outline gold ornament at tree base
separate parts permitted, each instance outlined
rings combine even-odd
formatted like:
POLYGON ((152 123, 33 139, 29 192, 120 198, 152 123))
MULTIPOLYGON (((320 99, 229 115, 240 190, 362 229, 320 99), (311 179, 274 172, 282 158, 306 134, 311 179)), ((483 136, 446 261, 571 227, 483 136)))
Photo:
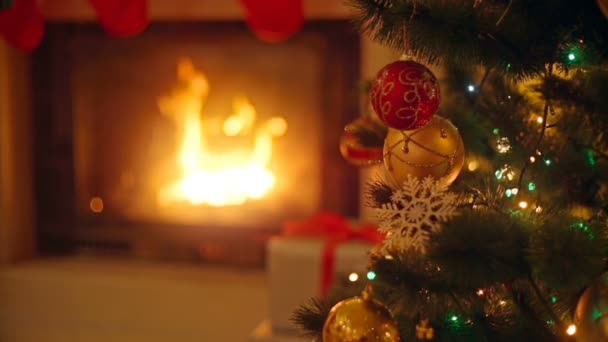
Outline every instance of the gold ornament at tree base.
POLYGON ((386 307, 370 298, 364 293, 363 295, 346 299, 336 304, 331 310, 324 324, 323 331, 323 342, 399 342, 400 340, 398 328, 390 313, 386 307))
POLYGON ((458 176, 463 166, 465 153, 464 144, 457 128, 448 120, 439 116, 435 115, 430 123, 416 130, 402 131, 390 128, 385 141, 383 153, 384 164, 388 172, 398 184, 402 184, 410 174, 421 179, 430 176, 442 180, 447 185, 451 184, 458 176))
POLYGON ((608 341, 608 272, 602 276, 585 290, 579 300, 575 312, 574 322, 576 326, 576 332, 574 336, 577 342, 593 342, 608 341))
POLYGON ((416 330, 416 338, 419 340, 433 340, 434 338, 434 330, 430 324, 428 319, 423 319, 417 324, 415 328, 416 330))
POLYGON ((597 0, 597 2, 598 6, 604 15, 604 16, 608 17, 608 0, 597 0))

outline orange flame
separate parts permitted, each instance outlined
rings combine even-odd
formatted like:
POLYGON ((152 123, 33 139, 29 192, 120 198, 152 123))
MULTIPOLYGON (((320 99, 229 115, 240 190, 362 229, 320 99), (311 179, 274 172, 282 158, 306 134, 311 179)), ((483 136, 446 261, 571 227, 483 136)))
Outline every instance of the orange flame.
POLYGON ((268 165, 272 158, 273 138, 283 136, 288 128, 285 119, 281 117, 274 117, 256 128, 255 123, 257 114, 255 108, 246 98, 236 97, 233 101, 233 114, 223 121, 223 132, 225 136, 230 137, 254 134, 254 144, 250 151, 234 150, 219 154, 210 152, 208 148, 204 127, 205 122, 201 114, 210 89, 208 81, 204 74, 196 70, 189 58, 178 62, 178 77, 183 86, 175 91, 170 96, 162 97, 159 101, 159 106, 162 113, 173 119, 177 127, 179 134, 177 161, 182 174, 181 178, 162 187, 159 194, 159 200, 161 204, 177 202, 188 202, 193 205, 205 204, 215 206, 240 205, 251 199, 260 199, 270 192, 275 183, 275 177, 268 165))

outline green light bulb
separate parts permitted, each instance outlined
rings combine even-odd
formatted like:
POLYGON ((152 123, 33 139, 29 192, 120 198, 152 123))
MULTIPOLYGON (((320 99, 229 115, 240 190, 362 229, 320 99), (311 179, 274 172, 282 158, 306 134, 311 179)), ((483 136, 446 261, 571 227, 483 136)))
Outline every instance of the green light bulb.
POLYGON ((593 167, 594 166, 595 166, 597 162, 596 161, 593 150, 589 149, 588 148, 585 152, 586 158, 589 165, 593 167))
POLYGON ((367 279, 370 280, 374 280, 376 277, 376 273, 373 271, 368 271, 366 275, 367 279))
POLYGON ((537 188, 536 187, 535 183, 531 182, 530 181, 528 185, 528 189, 529 191, 533 191, 537 188))
POLYGON ((574 61, 576 58, 575 54, 574 53, 570 53, 568 54, 568 58, 570 61, 574 61))

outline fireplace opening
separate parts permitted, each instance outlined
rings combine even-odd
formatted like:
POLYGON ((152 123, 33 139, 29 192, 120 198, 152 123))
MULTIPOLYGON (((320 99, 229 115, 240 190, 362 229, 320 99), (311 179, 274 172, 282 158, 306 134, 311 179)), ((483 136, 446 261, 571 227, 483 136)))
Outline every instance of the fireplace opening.
POLYGON ((119 253, 150 258, 203 260, 253 265, 262 265, 264 240, 271 234, 277 234, 283 221, 309 216, 320 210, 334 210, 346 215, 356 215, 359 197, 357 172, 342 162, 337 149, 341 127, 358 114, 359 37, 347 21, 319 21, 308 23, 300 33, 286 42, 271 44, 257 40, 241 22, 195 23, 154 23, 140 36, 123 40, 108 37, 94 24, 56 23, 49 25, 44 41, 32 58, 34 93, 34 114, 37 223, 39 245, 44 253, 119 253))

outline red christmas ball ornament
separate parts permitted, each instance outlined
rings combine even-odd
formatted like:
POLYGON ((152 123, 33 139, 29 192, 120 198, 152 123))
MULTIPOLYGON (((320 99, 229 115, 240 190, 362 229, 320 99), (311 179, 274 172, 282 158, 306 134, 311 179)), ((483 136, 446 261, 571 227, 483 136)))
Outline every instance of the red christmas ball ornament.
POLYGON ((383 148, 384 142, 387 132, 387 128, 381 123, 374 118, 368 117, 361 117, 346 125, 346 126, 340 138, 340 151, 343 158, 354 166, 363 167, 370 166, 376 164, 382 163, 383 159, 383 148))
POLYGON ((387 65, 379 72, 372 86, 370 95, 372 107, 381 120, 390 127, 401 130, 410 130, 417 129, 427 124, 438 110, 440 102, 440 90, 438 81, 429 69, 423 65, 412 61, 398 61, 387 65))

